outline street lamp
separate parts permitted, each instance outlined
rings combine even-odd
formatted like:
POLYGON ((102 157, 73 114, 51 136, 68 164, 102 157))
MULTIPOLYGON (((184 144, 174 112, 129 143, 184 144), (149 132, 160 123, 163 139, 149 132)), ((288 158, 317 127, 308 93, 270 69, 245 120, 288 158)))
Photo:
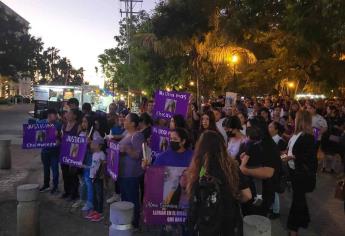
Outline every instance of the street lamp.
POLYGON ((194 81, 190 81, 189 85, 192 86, 196 85, 195 84, 194 81))
POLYGON ((232 54, 231 61, 233 65, 234 63, 234 65, 238 63, 239 59, 238 55, 234 54, 233 56, 232 54))
POLYGON ((291 87, 291 89, 295 87, 295 86, 294 82, 289 82, 288 85, 290 89, 291 87))

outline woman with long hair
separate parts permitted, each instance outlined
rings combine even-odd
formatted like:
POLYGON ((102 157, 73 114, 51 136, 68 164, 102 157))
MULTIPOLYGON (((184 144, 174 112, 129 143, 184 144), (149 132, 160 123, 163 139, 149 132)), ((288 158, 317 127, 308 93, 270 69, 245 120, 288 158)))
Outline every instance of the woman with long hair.
POLYGON ((227 147, 228 155, 234 159, 236 159, 236 158, 240 151, 240 147, 244 144, 246 140, 246 136, 241 133, 242 126, 241 123, 240 119, 236 116, 233 116, 226 118, 223 123, 223 126, 225 130, 228 137, 227 147))
MULTIPOLYGON (((236 229, 241 231, 242 223, 242 217, 240 213, 240 208, 238 204, 238 199, 244 202, 251 199, 251 194, 249 188, 240 183, 240 175, 237 162, 228 156, 225 144, 221 135, 214 131, 208 130, 201 134, 200 138, 197 143, 193 158, 189 170, 189 177, 187 187, 187 191, 191 200, 189 216, 190 231, 191 235, 206 235, 202 228, 207 227, 202 225, 198 225, 198 220, 194 217, 203 217, 203 213, 199 212, 202 208, 198 207, 198 204, 193 201, 197 198, 197 191, 201 179, 205 176, 211 176, 215 178, 220 185, 220 198, 213 199, 222 203, 222 209, 221 214, 218 219, 211 219, 219 222, 217 229, 212 229, 212 235, 224 235, 228 236, 235 235, 236 229)), ((210 234, 210 229, 213 225, 206 229, 210 234)))
MULTIPOLYGON (((200 122, 199 137, 200 137, 203 132, 207 130, 215 131, 215 132, 219 133, 219 132, 216 125, 215 116, 213 112, 214 111, 209 110, 202 114, 200 122)), ((224 143, 224 140, 223 141, 224 143)))
POLYGON ((289 142, 287 157, 284 158, 288 163, 292 185, 293 193, 292 203, 289 214, 287 225, 289 230, 290 236, 297 236, 299 228, 307 228, 310 221, 310 217, 306 197, 306 193, 311 191, 315 188, 317 165, 317 160, 316 156, 317 150, 313 134, 312 133, 312 116, 308 111, 302 110, 297 112, 295 122, 295 131, 289 142))

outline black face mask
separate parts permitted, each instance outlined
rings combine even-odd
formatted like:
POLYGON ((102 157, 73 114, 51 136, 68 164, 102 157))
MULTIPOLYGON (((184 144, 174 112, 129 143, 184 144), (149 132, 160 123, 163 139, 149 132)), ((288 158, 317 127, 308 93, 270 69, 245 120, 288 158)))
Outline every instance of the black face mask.
POLYGON ((170 146, 173 151, 178 151, 180 148, 180 142, 172 141, 170 141, 170 146))

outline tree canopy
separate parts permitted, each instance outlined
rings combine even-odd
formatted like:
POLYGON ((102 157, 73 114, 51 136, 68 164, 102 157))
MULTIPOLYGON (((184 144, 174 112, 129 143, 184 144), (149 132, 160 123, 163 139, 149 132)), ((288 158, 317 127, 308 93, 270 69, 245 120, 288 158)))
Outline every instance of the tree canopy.
POLYGON ((223 93, 227 90, 234 90, 250 95, 261 93, 284 92, 288 83, 292 81, 295 85, 295 91, 320 90, 328 91, 332 88, 342 87, 344 81, 345 63, 345 10, 345 2, 341 0, 264 0, 260 1, 246 0, 218 0, 214 1, 202 0, 172 0, 160 2, 150 16, 143 12, 131 20, 131 27, 126 27, 126 19, 120 23, 120 33, 115 38, 115 48, 107 49, 98 59, 108 80, 115 81, 118 86, 123 89, 129 86, 136 89, 152 90, 167 87, 194 91, 194 87, 188 87, 190 81, 200 80, 201 94, 223 93), (230 60, 235 54, 238 59, 235 63, 230 60), (131 63, 128 63, 128 52, 131 56, 131 63), (131 35, 129 41, 127 35, 131 35))

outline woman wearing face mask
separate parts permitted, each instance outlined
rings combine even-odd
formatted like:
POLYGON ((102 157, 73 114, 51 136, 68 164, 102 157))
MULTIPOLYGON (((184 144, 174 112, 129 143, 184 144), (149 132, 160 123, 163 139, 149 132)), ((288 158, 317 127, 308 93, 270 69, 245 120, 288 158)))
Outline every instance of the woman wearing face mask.
POLYGON ((185 167, 189 166, 193 153, 189 148, 190 146, 189 138, 188 134, 186 130, 181 128, 176 128, 176 129, 170 132, 170 148, 166 151, 158 156, 153 164, 155 166, 166 166, 185 167))
POLYGON ((238 117, 236 116, 232 116, 224 120, 223 125, 223 126, 226 131, 228 137, 227 153, 228 151, 229 156, 235 159, 239 153, 241 145, 245 144, 246 136, 241 133, 241 129, 242 129, 241 123, 238 117))
MULTIPOLYGON (((181 128, 177 128, 170 132, 170 148, 158 156, 153 164, 155 166, 165 166, 184 167, 188 167, 192 159, 193 153, 189 148, 190 144, 188 134, 186 130, 181 128)), ((177 227, 163 226, 161 234, 165 235, 170 233, 174 235, 180 235, 184 236, 188 235, 185 225, 182 225, 181 228, 177 227), (175 232, 175 234, 172 233, 175 232)), ((184 194, 181 200, 181 193, 185 191, 185 184, 180 182, 179 191, 178 197, 176 196, 178 192, 174 193, 169 199, 167 202, 172 203, 178 203, 185 202, 184 200, 185 195, 184 194)))

